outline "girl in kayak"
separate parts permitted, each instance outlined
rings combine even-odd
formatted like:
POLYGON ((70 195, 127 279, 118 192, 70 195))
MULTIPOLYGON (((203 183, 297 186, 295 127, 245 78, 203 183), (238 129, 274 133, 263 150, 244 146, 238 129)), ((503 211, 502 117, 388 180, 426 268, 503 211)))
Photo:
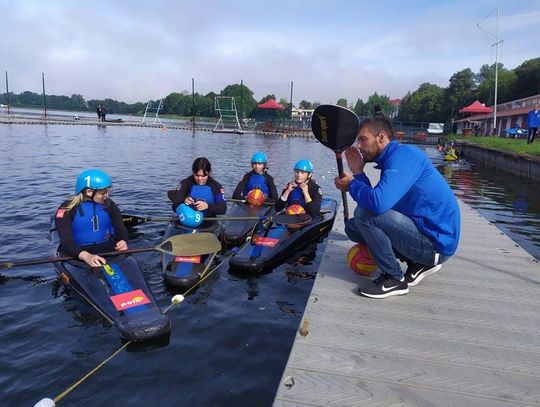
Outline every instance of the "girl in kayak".
POLYGON ((68 255, 78 258, 92 267, 98 267, 106 263, 106 259, 93 253, 127 250, 128 232, 123 222, 119 208, 109 197, 112 185, 111 178, 104 172, 98 169, 87 169, 80 174, 76 181, 75 194, 62 204, 57 210, 55 216, 55 223, 60 241, 60 250, 68 255))
POLYGON ((226 213, 227 205, 224 195, 224 190, 220 183, 215 180, 211 177, 211 164, 207 158, 203 157, 199 157, 193 162, 192 169, 193 175, 181 180, 178 187, 171 198, 172 202, 172 209, 176 212, 178 207, 183 203, 188 206, 197 211, 201 211, 205 217, 212 217, 226 213))
POLYGON ((287 183, 282 192, 280 199, 277 200, 275 207, 276 211, 280 211, 293 205, 299 205, 313 218, 319 216, 320 212, 322 197, 322 190, 318 184, 312 179, 313 165, 309 160, 301 159, 295 164, 294 168, 295 178, 293 182, 287 183))
POLYGON ((246 199, 251 191, 255 189, 261 190, 267 202, 275 202, 279 199, 276 187, 272 176, 267 173, 267 157, 265 153, 261 152, 256 152, 251 159, 251 166, 252 170, 245 174, 242 179, 238 184, 232 195, 232 199, 246 199))

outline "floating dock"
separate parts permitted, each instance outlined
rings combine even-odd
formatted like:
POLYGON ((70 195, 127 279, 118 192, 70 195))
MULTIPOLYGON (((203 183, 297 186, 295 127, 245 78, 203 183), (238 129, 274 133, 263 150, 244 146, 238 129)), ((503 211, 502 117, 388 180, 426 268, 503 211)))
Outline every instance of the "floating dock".
MULTIPOLYGON (((287 364, 274 400, 274 406, 475 406, 498 407, 540 405, 540 263, 467 204, 459 202, 462 218, 462 233, 458 252, 435 274, 426 278, 406 295, 372 300, 355 294, 356 288, 364 279, 349 270, 346 260, 347 253, 352 244, 345 235, 342 208, 335 222, 287 364)), ((378 172, 371 167, 366 172, 375 181, 378 172)), ((354 211, 355 203, 349 200, 350 214, 354 211)))

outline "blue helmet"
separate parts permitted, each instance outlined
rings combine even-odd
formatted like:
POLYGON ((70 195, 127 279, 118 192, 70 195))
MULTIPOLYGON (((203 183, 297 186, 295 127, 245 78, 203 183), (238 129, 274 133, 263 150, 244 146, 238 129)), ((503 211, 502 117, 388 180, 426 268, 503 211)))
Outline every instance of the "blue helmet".
POLYGON ((294 170, 299 170, 311 173, 313 172, 313 164, 309 161, 304 159, 300 159, 302 160, 297 161, 294 167, 294 170))
POLYGON ((97 169, 87 169, 82 172, 77 179, 75 189, 75 194, 78 194, 87 188, 94 190, 103 189, 111 187, 112 183, 111 179, 108 174, 101 170, 97 169))
POLYGON ((265 153, 261 152, 255 152, 251 158, 251 163, 260 163, 267 164, 267 157, 265 153))
POLYGON ((198 227, 203 221, 204 216, 202 212, 197 211, 193 209, 187 205, 182 203, 177 207, 176 212, 179 221, 181 225, 192 228, 198 227))

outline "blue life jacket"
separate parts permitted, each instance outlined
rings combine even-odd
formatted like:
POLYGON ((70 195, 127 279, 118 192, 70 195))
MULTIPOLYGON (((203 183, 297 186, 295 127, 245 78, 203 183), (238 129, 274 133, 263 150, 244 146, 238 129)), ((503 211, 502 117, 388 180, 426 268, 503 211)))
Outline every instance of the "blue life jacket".
MULTIPOLYGON (((196 201, 194 202, 200 201, 204 201, 211 205, 215 205, 215 198, 213 194, 212 188, 208 185, 202 185, 194 184, 191 188, 189 195, 196 201)), ((206 215, 207 210, 201 212, 206 215)), ((193 205, 190 206, 195 209, 193 205)))
POLYGON ((244 190, 244 197, 253 189, 260 189, 264 193, 267 198, 269 197, 269 189, 266 183, 266 177, 262 174, 252 173, 249 179, 244 190))
POLYGON ((301 188, 299 187, 295 187, 290 193, 288 197, 287 203, 287 207, 293 204, 297 204, 303 207, 305 207, 306 203, 305 200, 304 195, 301 188))
POLYGON ((98 204, 88 201, 82 203, 75 208, 75 212, 72 224, 72 232, 74 241, 81 246, 107 242, 115 233, 109 213, 102 204, 98 204))

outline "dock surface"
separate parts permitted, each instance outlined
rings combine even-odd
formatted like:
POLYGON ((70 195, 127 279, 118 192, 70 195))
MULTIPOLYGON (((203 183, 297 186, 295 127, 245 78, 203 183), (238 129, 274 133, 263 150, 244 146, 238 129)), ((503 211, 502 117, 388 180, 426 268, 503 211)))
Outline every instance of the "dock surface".
MULTIPOLYGON (((345 236, 342 207, 328 238, 328 243, 291 352, 274 400, 274 406, 487 406, 491 407, 540 405, 540 263, 467 204, 459 202, 462 220, 461 239, 457 253, 435 274, 424 279, 407 294, 383 299, 370 299, 356 294, 357 286, 367 281, 348 269, 346 258, 348 250, 354 244, 345 236), (307 325, 307 336, 300 335, 300 327, 307 325)), ((378 171, 370 168, 367 172, 372 182, 378 171)), ((349 212, 353 213, 356 204, 349 199, 349 212)))

